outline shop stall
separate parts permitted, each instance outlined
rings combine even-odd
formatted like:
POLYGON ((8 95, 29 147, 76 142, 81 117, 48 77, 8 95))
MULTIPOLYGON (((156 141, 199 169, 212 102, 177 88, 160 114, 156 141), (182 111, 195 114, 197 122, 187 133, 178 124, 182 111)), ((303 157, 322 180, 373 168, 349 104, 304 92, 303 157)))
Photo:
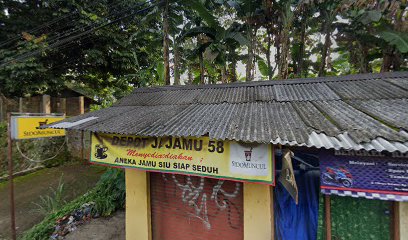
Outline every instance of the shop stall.
POLYGON ((83 131, 92 136, 90 163, 126 169, 126 239, 245 239, 305 239, 408 239, 406 224, 408 212, 408 72, 393 73, 371 74, 324 78, 250 82, 213 85, 167 86, 135 89, 132 94, 120 100, 111 107, 65 120, 47 127, 83 131))

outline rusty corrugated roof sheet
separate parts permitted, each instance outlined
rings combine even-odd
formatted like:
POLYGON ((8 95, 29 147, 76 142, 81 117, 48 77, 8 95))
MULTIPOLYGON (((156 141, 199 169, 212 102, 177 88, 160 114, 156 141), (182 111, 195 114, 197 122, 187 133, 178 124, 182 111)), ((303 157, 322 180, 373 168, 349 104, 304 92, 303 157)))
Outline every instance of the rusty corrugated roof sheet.
POLYGON ((394 72, 396 73, 365 74, 335 77, 270 81, 261 81, 230 84, 156 87, 136 89, 132 94, 120 100, 112 107, 71 118, 50 126, 54 128, 64 128, 98 132, 151 136, 201 136, 206 135, 214 139, 227 139, 239 141, 269 143, 334 149, 377 150, 408 152, 408 72, 394 72))

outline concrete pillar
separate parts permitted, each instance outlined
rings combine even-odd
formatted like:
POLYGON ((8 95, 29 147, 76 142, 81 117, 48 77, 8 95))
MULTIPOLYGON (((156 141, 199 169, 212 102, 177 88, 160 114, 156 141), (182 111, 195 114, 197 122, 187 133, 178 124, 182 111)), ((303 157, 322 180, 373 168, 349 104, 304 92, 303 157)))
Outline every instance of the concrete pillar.
POLYGON ((400 232, 400 240, 408 240, 408 202, 400 202, 399 205, 399 218, 400 224, 399 222, 400 232))
POLYGON ((250 240, 254 239, 265 240, 273 240, 273 232, 272 205, 272 201, 271 197, 273 196, 270 191, 272 190, 270 186, 261 184, 244 183, 244 240, 250 240))
POLYGON ((51 99, 50 95, 43 95, 42 98, 42 102, 41 109, 42 113, 50 114, 51 112, 51 99))
POLYGON ((150 198, 149 174, 145 171, 142 171, 131 169, 125 169, 126 181, 126 240, 150 240, 152 236, 151 233, 151 221, 150 198))

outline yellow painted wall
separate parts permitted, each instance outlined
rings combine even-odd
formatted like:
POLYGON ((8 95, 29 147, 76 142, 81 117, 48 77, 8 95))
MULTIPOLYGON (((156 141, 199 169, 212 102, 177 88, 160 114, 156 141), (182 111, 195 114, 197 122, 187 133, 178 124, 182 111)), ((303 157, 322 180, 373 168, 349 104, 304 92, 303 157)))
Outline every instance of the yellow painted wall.
POLYGON ((144 171, 142 171, 131 169, 125 169, 126 181, 126 240, 151 240, 150 200, 148 173, 144 171))
MULTIPOLYGON (((147 172, 130 169, 126 169, 126 240, 151 240, 150 198, 148 174, 147 172)), ((269 240, 273 239, 273 229, 271 213, 271 208, 272 204, 271 199, 271 190, 270 186, 260 184, 244 183, 244 240, 269 240)))
POLYGON ((399 205, 399 213, 400 225, 399 223, 400 229, 400 240, 408 240, 408 202, 400 202, 399 205))
POLYGON ((272 240, 272 230, 271 203, 271 190, 270 186, 260 184, 244 183, 244 240, 272 240))

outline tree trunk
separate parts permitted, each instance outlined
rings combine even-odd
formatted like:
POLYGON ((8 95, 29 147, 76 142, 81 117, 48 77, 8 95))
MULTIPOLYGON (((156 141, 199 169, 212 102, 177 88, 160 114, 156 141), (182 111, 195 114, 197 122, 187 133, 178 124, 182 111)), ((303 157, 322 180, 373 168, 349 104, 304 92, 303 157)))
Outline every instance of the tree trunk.
POLYGON ((230 80, 231 82, 235 82, 237 81, 237 77, 236 72, 237 61, 235 57, 235 49, 232 50, 233 57, 232 57, 229 69, 230 73, 230 80))
MULTIPOLYGON (((322 49, 321 58, 321 63, 319 69, 318 76, 325 76, 326 74, 326 60, 327 56, 329 47, 330 49, 331 43, 330 37, 331 35, 331 22, 327 16, 324 26, 325 41, 322 49)), ((328 13, 326 12, 325 14, 327 15, 328 13)))
POLYGON ((248 54, 246 66, 246 81, 250 81, 252 80, 252 76, 251 75, 252 71, 253 53, 251 40, 250 39, 250 43, 248 47, 248 54))
POLYGON ((223 83, 227 83, 228 81, 228 79, 227 72, 225 64, 223 67, 222 65, 221 72, 221 82, 223 83))
MULTIPOLYGON (((280 29, 276 35, 275 36, 275 44, 274 44, 276 49, 275 60, 275 71, 276 69, 280 64, 281 52, 281 38, 280 33, 282 32, 280 27, 280 29)), ((279 70, 278 71, 279 73, 279 70)), ((279 79, 279 76, 278 77, 279 79)))
POLYGON ((402 60, 402 56, 401 56, 400 52, 398 52, 394 50, 393 65, 393 71, 400 71, 401 66, 403 62, 402 60))
POLYGON ((205 74, 204 76, 205 72, 204 63, 203 52, 200 52, 199 56, 199 60, 200 74, 200 84, 205 84, 205 74))
POLYGON ((237 82, 236 66, 237 64, 236 60, 233 60, 231 63, 231 82, 237 82))
POLYGON ((280 39, 281 49, 279 65, 279 73, 278 75, 280 79, 287 79, 288 75, 289 59, 290 41, 289 36, 292 26, 294 17, 293 10, 292 12, 290 1, 289 1, 285 3, 285 8, 282 14, 282 25, 283 25, 282 29, 280 33, 280 39))
POLYGON ((170 72, 169 53, 169 20, 168 22, 169 14, 169 0, 165 0, 165 5, 163 15, 163 49, 164 69, 164 77, 165 85, 170 85, 170 72))
POLYGON ((279 71, 278 78, 281 79, 287 79, 288 75, 288 65, 289 45, 289 31, 287 28, 283 28, 282 32, 281 33, 281 50, 279 66, 279 71))
POLYGON ((267 49, 266 54, 268 70, 268 80, 272 80, 273 74, 272 72, 271 59, 270 60, 271 54, 272 39, 272 35, 269 31, 267 38, 267 49))
POLYGON ((193 84, 193 78, 194 80, 193 73, 191 65, 189 65, 188 70, 188 79, 187 84, 189 85, 193 84))
POLYGON ((368 49, 362 44, 364 43, 358 42, 360 54, 359 52, 359 73, 366 73, 370 72, 369 69, 369 63, 367 57, 368 53, 368 49))
POLYGON ((246 68, 246 81, 251 81, 253 80, 253 76, 252 71, 254 67, 253 65, 254 59, 254 45, 255 39, 254 39, 256 35, 256 29, 254 34, 254 28, 249 24, 248 25, 248 40, 249 38, 248 54, 246 68))
POLYGON ((389 46, 384 49, 383 50, 383 60, 381 68, 381 72, 399 71, 401 67, 402 63, 402 59, 400 53, 395 50, 394 47, 390 46, 389 46))
MULTIPOLYGON (((297 63, 297 71, 296 73, 298 77, 302 77, 304 69, 304 62, 305 50, 306 32, 306 20, 303 20, 301 24, 301 29, 299 47, 299 53, 297 63)), ((304 18, 307 16, 303 15, 304 18)))
POLYGON ((180 85, 180 50, 176 44, 178 43, 174 44, 174 85, 180 85))
POLYGON ((236 50, 234 46, 230 46, 229 49, 230 61, 230 65, 229 63, 228 69, 229 81, 231 82, 235 82, 237 81, 236 70, 237 61, 236 58, 236 50))

